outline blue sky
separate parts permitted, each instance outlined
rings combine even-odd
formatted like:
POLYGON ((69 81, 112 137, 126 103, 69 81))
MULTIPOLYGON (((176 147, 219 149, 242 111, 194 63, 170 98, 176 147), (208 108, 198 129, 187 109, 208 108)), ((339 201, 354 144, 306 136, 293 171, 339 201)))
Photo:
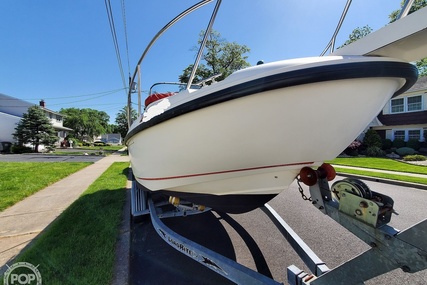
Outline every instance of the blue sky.
MULTIPOLYGON (((127 99, 118 66, 104 0, 1 0, 0 6, 0 93, 5 94, 37 104, 40 99, 44 99, 48 108, 57 111, 62 108, 90 108, 107 112, 112 124, 119 110, 126 105, 127 99)), ((254 0, 223 0, 214 27, 228 41, 246 45, 251 49, 248 60, 253 65, 261 59, 267 62, 284 59, 319 55, 329 41, 345 5, 345 0, 316 1, 254 0)), ((125 77, 134 72, 136 64, 146 46, 154 35, 175 16, 199 1, 195 0, 124 0, 125 7, 128 50, 126 46, 121 1, 111 0, 114 19, 125 77)), ((142 65, 142 89, 147 90, 155 82, 176 81, 184 68, 194 62, 196 52, 193 48, 197 42, 199 32, 205 27, 215 4, 211 3, 193 13, 170 29, 152 48, 142 65)), ((400 0, 354 0, 337 40, 337 45, 341 45, 354 28, 368 25, 376 30, 386 25, 391 12, 400 8, 400 0)), ((138 102, 135 94, 132 102, 138 102)))

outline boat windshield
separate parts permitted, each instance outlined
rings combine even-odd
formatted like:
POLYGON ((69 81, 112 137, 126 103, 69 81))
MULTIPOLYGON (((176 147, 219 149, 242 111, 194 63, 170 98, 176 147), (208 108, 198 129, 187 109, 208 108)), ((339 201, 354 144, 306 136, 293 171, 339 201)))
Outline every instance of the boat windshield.
MULTIPOLYGON (((186 89, 187 83, 171 82, 163 82, 159 83, 156 83, 151 86, 149 91, 149 95, 151 95, 157 93, 177 93, 181 91, 186 89)), ((202 86, 193 84, 190 89, 200 89, 201 87, 202 86)))

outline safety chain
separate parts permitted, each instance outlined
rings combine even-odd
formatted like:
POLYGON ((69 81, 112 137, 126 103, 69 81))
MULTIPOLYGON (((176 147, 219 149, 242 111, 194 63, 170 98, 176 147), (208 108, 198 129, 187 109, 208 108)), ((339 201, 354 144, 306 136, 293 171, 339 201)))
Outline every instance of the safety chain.
POLYGON ((300 183, 300 179, 298 178, 297 177, 297 182, 300 194, 301 194, 303 200, 308 201, 312 201, 312 197, 308 197, 304 194, 304 190, 301 185, 300 183))

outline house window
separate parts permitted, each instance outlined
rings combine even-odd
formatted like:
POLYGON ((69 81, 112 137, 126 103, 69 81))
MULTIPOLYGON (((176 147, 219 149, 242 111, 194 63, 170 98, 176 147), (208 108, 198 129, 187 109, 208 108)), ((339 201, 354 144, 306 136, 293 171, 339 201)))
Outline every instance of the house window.
POLYGON ((395 131, 394 132, 394 139, 400 139, 405 140, 405 131, 403 130, 397 130, 395 131))
POLYGON ((407 98, 408 102, 407 110, 410 111, 418 111, 422 110, 422 97, 420 96, 416 96, 412 97, 409 97, 407 98))
POLYGON ((409 130, 408 133, 408 139, 413 139, 420 140, 420 130, 409 130))
POLYGON ((394 130, 393 133, 393 139, 401 139, 405 141, 407 141, 411 139, 415 139, 421 141, 423 141, 423 136, 422 138, 423 133, 421 129, 407 129, 405 130, 394 130))
POLYGON ((391 113, 399 113, 406 112, 421 111, 422 109, 422 97, 423 96, 420 95, 416 96, 402 98, 394 99, 391 100, 391 113))
POLYGON ((391 100, 391 112, 394 113, 404 112, 404 98, 399 98, 401 99, 395 99, 391 100))

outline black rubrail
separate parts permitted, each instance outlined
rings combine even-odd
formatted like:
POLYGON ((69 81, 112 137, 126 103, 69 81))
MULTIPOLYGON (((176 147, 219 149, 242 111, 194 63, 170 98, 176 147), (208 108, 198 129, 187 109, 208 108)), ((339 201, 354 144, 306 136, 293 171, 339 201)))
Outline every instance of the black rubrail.
POLYGON ((393 96, 401 94, 410 88, 416 81, 418 77, 418 72, 415 66, 408 63, 400 62, 376 61, 374 62, 354 62, 312 67, 290 71, 268 76, 229 87, 187 102, 170 109, 146 122, 140 124, 128 133, 125 139, 125 143, 133 136, 139 132, 156 125, 184 114, 228 101, 276 89, 307 84, 337 80, 364 78, 393 77, 406 79, 405 84, 393 96))

